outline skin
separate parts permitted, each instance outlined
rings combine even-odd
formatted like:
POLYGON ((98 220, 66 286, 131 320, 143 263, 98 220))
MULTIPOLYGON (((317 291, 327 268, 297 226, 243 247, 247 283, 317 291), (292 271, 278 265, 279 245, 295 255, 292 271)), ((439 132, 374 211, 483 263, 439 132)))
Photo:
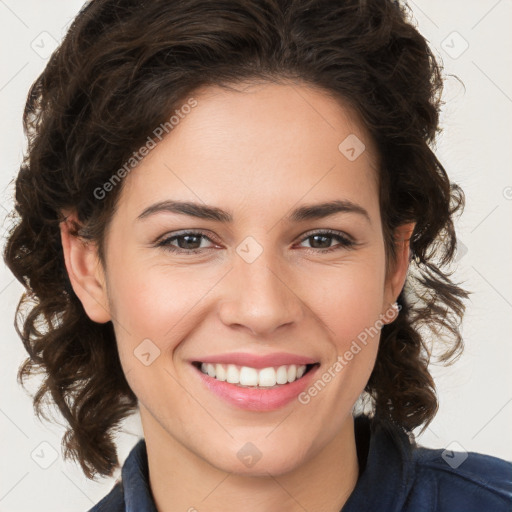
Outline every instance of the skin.
POLYGON ((352 408, 368 381, 378 350, 380 332, 306 405, 295 400, 274 412, 247 411, 228 404, 206 389, 187 360, 214 354, 240 351, 258 354, 285 352, 309 356, 320 362, 319 377, 347 350, 358 335, 381 319, 392 321, 389 311, 404 285, 409 261, 409 240, 414 224, 402 225, 397 231, 397 261, 386 277, 384 244, 378 198, 375 147, 355 115, 323 91, 304 85, 262 83, 233 90, 211 87, 195 91, 198 104, 125 179, 118 207, 106 234, 106 267, 99 262, 95 245, 70 236, 67 222, 60 224, 66 267, 74 290, 93 322, 113 321, 122 366, 131 387, 139 399, 141 419, 147 445, 151 488, 158 510, 265 511, 339 511, 356 485, 358 472, 352 408), (150 205, 168 199, 205 203, 227 210, 234 216, 231 225, 163 211, 137 221, 137 216, 150 205), (289 223, 283 218, 297 206, 347 198, 367 210, 370 219, 351 211, 320 219, 289 223), (182 254, 173 253, 155 244, 177 230, 203 230, 208 238, 191 239, 201 254, 188 254, 183 238, 171 242, 182 254), (349 134, 355 134, 367 148, 352 162, 337 147, 349 134), (133 353, 145 338, 159 348, 161 354, 146 367, 133 353), (263 248, 259 257, 250 264, 235 251, 249 235, 263 248), (263 454, 258 463, 246 468, 236 454, 249 441, 263 454), (310 232, 339 231, 357 241, 356 247, 344 248, 336 237, 314 240, 310 232))

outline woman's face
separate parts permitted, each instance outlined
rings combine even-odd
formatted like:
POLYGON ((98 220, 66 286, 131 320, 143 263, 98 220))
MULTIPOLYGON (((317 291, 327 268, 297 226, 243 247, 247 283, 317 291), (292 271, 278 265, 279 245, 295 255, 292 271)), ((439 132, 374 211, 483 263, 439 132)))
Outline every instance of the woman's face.
POLYGON ((113 320, 121 362, 129 385, 138 397, 145 436, 176 446, 225 471, 248 474, 283 473, 301 465, 335 440, 347 423, 354 404, 368 380, 376 359, 381 326, 392 319, 391 307, 402 287, 407 265, 406 248, 398 270, 386 279, 384 244, 379 209, 375 148, 359 124, 334 100, 321 91, 304 86, 267 84, 236 91, 210 87, 193 94, 197 104, 125 179, 119 203, 107 233, 105 274, 96 271, 98 286, 73 284, 91 318, 99 322, 113 320), (295 370, 306 362, 318 363, 300 379, 269 390, 274 378, 293 381, 295 370), (218 377, 206 376, 194 362, 210 361, 218 377), (245 383, 263 382, 263 388, 243 387, 220 379, 236 380, 242 374, 245 383), (249 356, 270 356, 268 360, 252 361, 249 356))

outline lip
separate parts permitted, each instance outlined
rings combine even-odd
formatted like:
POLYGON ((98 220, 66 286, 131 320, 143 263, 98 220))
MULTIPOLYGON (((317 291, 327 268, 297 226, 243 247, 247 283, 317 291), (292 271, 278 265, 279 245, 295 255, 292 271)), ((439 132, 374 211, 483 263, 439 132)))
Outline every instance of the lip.
POLYGON ((204 373, 196 366, 192 364, 194 371, 199 377, 207 389, 228 403, 242 409, 261 412, 275 410, 285 406, 291 402, 310 385, 319 368, 319 364, 315 365, 299 379, 291 383, 286 384, 273 388, 266 389, 262 388, 245 388, 224 381, 220 381, 204 373))
POLYGON ((199 362, 217 364, 232 364, 240 366, 246 366, 258 369, 292 364, 299 365, 305 365, 318 363, 319 362, 311 358, 299 355, 283 352, 263 355, 259 355, 239 352, 240 353, 231 353, 208 356, 200 359, 194 359, 189 361, 190 363, 199 362))

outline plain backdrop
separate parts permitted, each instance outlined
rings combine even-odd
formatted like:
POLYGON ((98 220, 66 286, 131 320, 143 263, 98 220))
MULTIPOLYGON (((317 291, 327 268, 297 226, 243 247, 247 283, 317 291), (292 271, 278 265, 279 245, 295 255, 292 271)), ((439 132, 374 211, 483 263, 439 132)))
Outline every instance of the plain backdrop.
MULTIPOLYGON (((444 66, 445 84, 441 134, 436 151, 452 180, 461 185, 466 193, 467 206, 456 226, 461 243, 454 279, 473 291, 463 326, 466 349, 461 359, 450 368, 432 367, 440 400, 440 409, 433 423, 417 440, 424 446, 482 452, 512 460, 512 370, 512 343, 510 336, 512 325, 511 217, 512 209, 512 141, 510 123, 512 108, 512 33, 509 29, 512 7, 511 0, 417 0, 407 2, 413 11, 415 22, 444 66), (450 74, 459 77, 465 88, 450 74)), ((23 289, 1 262, 0 267, 0 366, 0 429, 1 435, 0 512, 86 511, 109 492, 117 476, 97 482, 87 480, 77 464, 62 459, 60 442, 64 431, 62 418, 55 413, 55 423, 39 422, 33 412, 31 399, 16 382, 16 371, 26 355, 13 326, 14 311, 23 289)), ((84 3, 80 0, 0 0, 0 235, 3 241, 8 224, 5 218, 13 205, 13 180, 19 167, 25 144, 21 121, 28 88, 43 69, 51 52, 64 35, 67 25, 84 3)), ((142 433, 139 419, 136 415, 126 421, 118 442, 121 464, 142 433)))

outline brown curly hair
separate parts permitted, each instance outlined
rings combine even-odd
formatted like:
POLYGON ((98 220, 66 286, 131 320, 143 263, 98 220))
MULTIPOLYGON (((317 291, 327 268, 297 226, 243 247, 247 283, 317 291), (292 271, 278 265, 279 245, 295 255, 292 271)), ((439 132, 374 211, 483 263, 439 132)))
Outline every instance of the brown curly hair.
POLYGON ((138 403, 123 374, 111 321, 102 325, 89 319, 72 288, 65 267, 59 227, 65 208, 74 210, 78 218, 75 235, 96 241, 102 262, 105 230, 115 210, 122 183, 99 201, 94 194, 184 99, 200 86, 237 84, 249 80, 292 80, 319 87, 355 110, 373 138, 380 156, 379 197, 388 266, 395 260, 394 228, 408 222, 417 222, 409 244, 413 255, 406 283, 398 299, 402 311, 394 322, 383 327, 376 364, 365 389, 372 402, 374 420, 384 425, 398 426, 408 432, 430 423, 438 409, 435 385, 427 367, 438 340, 444 344, 440 360, 447 364, 461 354, 463 343, 459 329, 469 292, 449 280, 452 274, 442 270, 455 257, 456 243, 453 215, 465 206, 462 188, 451 182, 431 148, 437 135, 443 82, 441 68, 424 39, 409 20, 407 8, 389 0, 165 0, 91 0, 82 8, 64 39, 29 92, 23 118, 29 145, 15 182, 14 222, 3 255, 9 268, 26 289, 17 307, 15 326, 29 355, 18 370, 19 383, 36 372, 45 374, 44 381, 33 398, 35 413, 46 418, 43 398, 56 405, 70 426, 63 438, 64 457, 77 459, 87 477, 110 476, 119 465, 113 434, 124 418, 136 411, 138 403))

